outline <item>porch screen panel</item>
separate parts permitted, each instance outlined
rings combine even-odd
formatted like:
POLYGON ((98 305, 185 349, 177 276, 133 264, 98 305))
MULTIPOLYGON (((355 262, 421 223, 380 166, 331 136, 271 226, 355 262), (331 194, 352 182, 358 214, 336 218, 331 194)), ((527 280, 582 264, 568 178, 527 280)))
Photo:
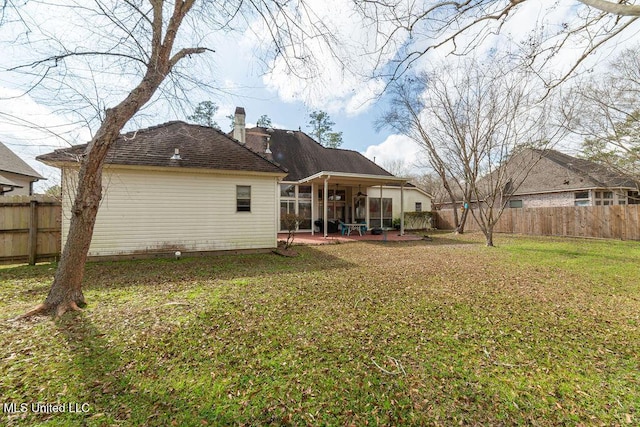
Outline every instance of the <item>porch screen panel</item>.
MULTIPOLYGON (((371 227, 381 227, 380 220, 380 198, 369 198, 369 221, 371 227)), ((393 221, 392 198, 382 198, 382 214, 383 220, 382 227, 391 227, 393 221)))
POLYGON ((284 220, 285 215, 290 213, 295 215, 295 201, 291 200, 292 201, 284 200, 280 202, 280 231, 286 231, 287 227, 284 220))
POLYGON ((300 200, 298 203, 298 215, 302 218, 299 224, 299 230, 311 230, 311 200, 300 200))

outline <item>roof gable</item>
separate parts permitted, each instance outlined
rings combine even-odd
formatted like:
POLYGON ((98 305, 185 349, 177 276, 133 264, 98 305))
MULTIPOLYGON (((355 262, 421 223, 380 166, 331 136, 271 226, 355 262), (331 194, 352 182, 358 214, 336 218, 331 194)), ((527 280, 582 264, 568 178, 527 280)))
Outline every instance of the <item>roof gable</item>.
POLYGON ((0 171, 4 171, 39 179, 45 179, 33 169, 17 155, 2 143, 0 141, 0 171))
MULTIPOLYGON (((144 166, 209 169, 274 173, 286 173, 284 169, 275 163, 216 129, 204 126, 188 124, 178 120, 120 135, 107 154, 106 163, 110 164, 144 166), (179 153, 179 159, 174 158, 176 148, 179 153)), ((56 150, 52 153, 38 156, 37 159, 49 164, 77 162, 84 153, 87 143, 66 149, 56 150)))
MULTIPOLYGON (((636 184, 633 179, 610 170, 601 165, 591 161, 574 157, 555 150, 532 150, 540 157, 537 163, 518 187, 515 194, 529 194, 545 192, 566 191, 594 188, 634 188, 636 184)), ((522 155, 531 155, 525 153, 522 155)))
POLYGON ((323 171, 350 173, 368 175, 393 176, 393 175, 356 151, 334 148, 326 148, 301 131, 296 131, 256 127, 246 130, 246 144, 254 150, 261 153, 265 153, 268 145, 273 160, 287 169, 289 174, 284 180, 291 181, 298 181, 323 171))

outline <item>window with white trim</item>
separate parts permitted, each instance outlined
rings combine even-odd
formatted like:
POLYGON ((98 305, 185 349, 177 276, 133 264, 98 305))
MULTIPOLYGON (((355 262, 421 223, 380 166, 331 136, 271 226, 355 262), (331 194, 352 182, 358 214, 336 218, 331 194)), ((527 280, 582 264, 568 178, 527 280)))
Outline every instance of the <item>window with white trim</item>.
POLYGON ((592 203, 590 203, 589 191, 580 191, 574 193, 574 205, 577 206, 588 206, 592 203))
POLYGON ((594 194, 594 201, 596 206, 606 206, 613 205, 614 203, 614 195, 613 191, 595 191, 594 194))
POLYGON ((241 185, 237 185, 236 188, 237 208, 237 212, 251 212, 251 186, 241 185))

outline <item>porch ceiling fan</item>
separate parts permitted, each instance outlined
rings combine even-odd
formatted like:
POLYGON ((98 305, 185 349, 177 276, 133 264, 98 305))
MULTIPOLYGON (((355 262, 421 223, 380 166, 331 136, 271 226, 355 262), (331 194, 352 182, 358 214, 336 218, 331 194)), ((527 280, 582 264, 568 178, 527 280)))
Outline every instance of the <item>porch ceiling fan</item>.
POLYGON ((359 190, 356 195, 358 197, 362 196, 367 197, 367 194, 362 192, 361 191, 361 187, 359 184, 359 190))

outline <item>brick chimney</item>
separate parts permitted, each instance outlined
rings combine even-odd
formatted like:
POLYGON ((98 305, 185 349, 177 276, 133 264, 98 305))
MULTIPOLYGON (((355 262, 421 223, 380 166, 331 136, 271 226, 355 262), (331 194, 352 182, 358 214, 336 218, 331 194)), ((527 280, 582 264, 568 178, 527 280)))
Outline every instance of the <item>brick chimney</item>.
POLYGON ((246 142, 246 135, 245 120, 246 116, 245 111, 243 107, 236 107, 234 118, 234 124, 233 137, 239 141, 243 144, 246 142))

